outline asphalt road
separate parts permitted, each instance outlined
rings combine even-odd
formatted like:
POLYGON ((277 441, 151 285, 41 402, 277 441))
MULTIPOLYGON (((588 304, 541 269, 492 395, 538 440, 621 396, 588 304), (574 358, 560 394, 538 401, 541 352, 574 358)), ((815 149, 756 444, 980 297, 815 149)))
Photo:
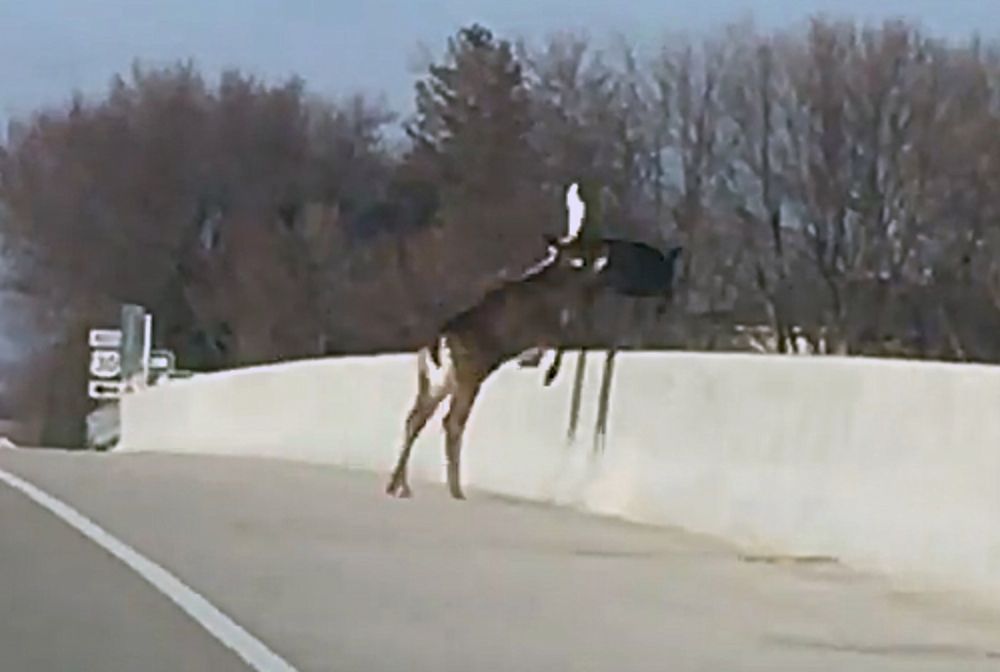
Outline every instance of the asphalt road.
MULTIPOLYGON (((468 503, 451 502, 441 488, 420 484, 412 501, 391 500, 381 493, 382 477, 282 461, 137 454, 123 456, 0 450, 0 467, 60 499, 186 583, 298 670, 472 671, 643 670, 726 672, 1000 671, 1000 613, 973 606, 955 596, 902 592, 880 577, 855 572, 834 562, 758 562, 724 543, 674 530, 650 528, 471 492, 468 503)), ((249 668, 176 605, 115 558, 18 491, 0 483, 0 671, 245 670, 249 668)))

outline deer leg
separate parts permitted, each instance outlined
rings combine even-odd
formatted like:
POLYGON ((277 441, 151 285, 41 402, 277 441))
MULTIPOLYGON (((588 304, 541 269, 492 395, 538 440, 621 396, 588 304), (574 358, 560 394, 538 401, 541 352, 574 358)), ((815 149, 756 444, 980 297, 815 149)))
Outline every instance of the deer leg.
POLYGON ((548 369, 545 376, 544 381, 544 386, 550 386, 557 376, 560 370, 562 358, 564 353, 564 349, 560 347, 556 351, 555 359, 548 369))
POLYGON ((407 480, 407 465, 412 447, 418 435, 448 393, 447 389, 433 392, 421 390, 414 405, 406 419, 404 443, 395 468, 386 489, 387 494, 405 498, 410 496, 411 492, 407 480))
POLYGON ((603 453, 606 443, 607 419, 609 410, 611 387, 614 369, 614 361, 617 353, 617 349, 610 349, 606 356, 600 392, 598 414, 595 429, 593 451, 603 453))
POLYGON ((646 341, 647 333, 650 320, 650 312, 649 299, 645 298, 635 298, 633 305, 633 323, 630 341, 630 345, 634 348, 639 348, 643 346, 646 341))
POLYGON ((580 350, 578 355, 576 368, 572 392, 569 423, 567 435, 567 440, 570 444, 574 441, 578 424, 586 366, 586 359, 587 351, 585 348, 580 350))
POLYGON ((460 482, 460 457, 464 430, 474 402, 479 390, 479 382, 472 386, 459 386, 452 396, 449 410, 444 420, 444 427, 446 435, 447 479, 451 496, 456 499, 465 499, 460 482))

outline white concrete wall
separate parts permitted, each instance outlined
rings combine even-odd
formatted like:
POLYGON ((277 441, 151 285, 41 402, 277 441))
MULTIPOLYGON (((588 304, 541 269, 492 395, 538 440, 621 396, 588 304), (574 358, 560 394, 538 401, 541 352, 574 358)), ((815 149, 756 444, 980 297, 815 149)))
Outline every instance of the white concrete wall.
MULTIPOLYGON (((674 525, 727 538, 758 552, 833 556, 856 567, 885 572, 908 584, 964 590, 1000 605, 1000 367, 835 358, 787 358, 760 355, 624 354, 618 360, 607 450, 604 459, 592 460, 590 450, 603 355, 590 354, 580 435, 575 446, 566 446, 565 435, 575 355, 565 360, 563 373, 551 389, 541 386, 542 370, 506 367, 487 383, 470 420, 464 455, 464 481, 469 487, 572 506, 643 522, 674 525)), ((123 401, 123 449, 271 456, 318 461, 388 473, 396 457, 404 418, 415 390, 415 359, 407 355, 294 363, 211 375, 171 383, 123 401)), ((415 448, 412 475, 417 479, 443 480, 443 440, 438 413, 415 448)))

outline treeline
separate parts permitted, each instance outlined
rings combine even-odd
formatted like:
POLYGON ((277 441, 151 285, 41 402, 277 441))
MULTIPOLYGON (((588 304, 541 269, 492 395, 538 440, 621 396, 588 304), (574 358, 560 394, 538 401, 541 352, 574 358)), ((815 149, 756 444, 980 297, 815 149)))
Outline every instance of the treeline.
MULTIPOLYGON (((56 441, 77 431, 83 411, 85 327, 115 321, 120 301, 144 303, 157 317, 157 337, 189 367, 207 369, 298 357, 411 349, 424 341, 443 318, 476 300, 488 285, 534 260, 543 234, 563 229, 565 187, 581 181, 593 220, 603 233, 686 247, 676 309, 664 327, 639 335, 647 347, 730 348, 735 325, 766 324, 781 335, 797 329, 839 353, 1000 361, 1000 51, 979 41, 945 44, 902 22, 866 27, 818 19, 797 30, 763 35, 744 23, 697 42, 669 38, 652 54, 621 42, 605 49, 578 35, 558 35, 539 45, 508 41, 477 25, 461 30, 415 85, 415 115, 400 119, 377 101, 359 96, 332 101, 312 94, 296 79, 274 85, 234 71, 210 83, 190 64, 131 71, 97 101, 78 100, 11 125, 0 159, 0 222, 15 282, 43 301, 59 339, 49 349, 44 398, 20 406, 45 408, 56 441)), ((593 338, 603 342, 620 335, 610 326, 593 338)))

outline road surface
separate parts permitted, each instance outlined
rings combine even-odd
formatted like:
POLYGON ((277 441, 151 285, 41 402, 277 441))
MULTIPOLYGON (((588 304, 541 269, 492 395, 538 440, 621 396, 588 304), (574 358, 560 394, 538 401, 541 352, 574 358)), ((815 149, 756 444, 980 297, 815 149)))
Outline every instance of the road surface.
MULTIPOLYGON (((1000 670, 1000 614, 951 596, 903 592, 879 577, 853 571, 835 562, 774 562, 745 557, 725 543, 674 530, 651 528, 472 492, 467 503, 451 502, 440 487, 415 483, 415 500, 392 500, 382 495, 380 476, 285 461, 144 454, 112 455, 0 450, 0 470, 17 476, 71 507, 190 587, 294 669, 423 672, 601 670, 740 671, 991 671, 1000 670)), ((140 575, 18 490, 0 482, 0 667, 4 672, 248 670, 252 668, 140 575)))

